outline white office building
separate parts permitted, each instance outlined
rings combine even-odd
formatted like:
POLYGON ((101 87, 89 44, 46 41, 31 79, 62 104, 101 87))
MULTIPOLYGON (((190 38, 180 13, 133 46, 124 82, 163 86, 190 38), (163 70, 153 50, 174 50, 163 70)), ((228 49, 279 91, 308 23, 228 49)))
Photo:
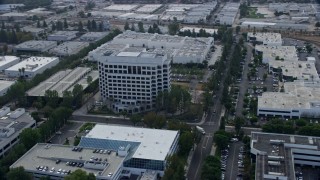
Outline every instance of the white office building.
POLYGON ((78 31, 57 31, 57 32, 48 36, 47 39, 49 41, 69 41, 75 39, 77 36, 78 31))
POLYGON ((258 99, 257 115, 260 116, 283 117, 288 118, 294 118, 309 117, 316 118, 320 117, 320 81, 295 81, 293 82, 288 82, 284 83, 284 92, 264 92, 258 99))
POLYGON ((266 45, 271 46, 280 46, 282 45, 282 41, 281 34, 279 33, 263 33, 255 32, 257 33, 249 32, 247 34, 247 41, 252 42, 254 42, 258 44, 266 45))
POLYGON ((31 57, 5 70, 5 74, 9 77, 19 77, 23 76, 27 78, 32 78, 37 74, 39 74, 43 72, 47 69, 52 67, 58 64, 59 62, 59 58, 57 57, 31 57))
POLYGON ((0 56, 0 71, 3 71, 8 68, 18 63, 19 63, 20 59, 19 57, 13 56, 0 56))
POLYGON ((19 139, 19 134, 26 128, 34 128, 36 125, 36 121, 29 115, 30 114, 25 112, 25 109, 21 108, 16 109, 15 111, 11 111, 9 107, 2 107, 0 110, 0 117, 1 121, 0 128, 0 157, 3 157, 5 153, 11 149, 14 145, 18 143, 19 139))
POLYGON ((295 167, 296 165, 303 166, 307 166, 307 165, 318 168, 320 165, 320 148, 319 144, 320 138, 311 136, 304 136, 288 134, 262 133, 261 132, 252 132, 251 135, 250 150, 254 157, 256 162, 255 173, 255 179, 260 180, 272 180, 270 179, 279 180, 291 180, 298 179, 296 176, 295 167))
POLYGON ((99 73, 99 82, 100 92, 103 100, 107 100, 112 103, 113 110, 117 112, 126 111, 130 113, 135 113, 143 111, 150 110, 155 107, 155 101, 159 91, 170 90, 170 57, 166 54, 160 54, 156 52, 147 52, 145 48, 128 48, 118 52, 111 52, 106 50, 103 57, 100 58, 98 63, 99 73))
POLYGON ((135 179, 140 176, 146 180, 152 180, 156 177, 163 175, 167 165, 166 162, 169 156, 176 152, 178 147, 179 131, 164 130, 143 128, 119 126, 105 125, 98 124, 85 136, 82 137, 80 142, 77 147, 52 144, 45 144, 41 143, 37 144, 13 164, 9 168, 14 168, 22 166, 25 170, 36 178, 46 177, 50 177, 50 179, 61 180, 66 176, 79 168, 87 173, 93 173, 97 180, 117 180, 122 178, 131 179, 135 179))

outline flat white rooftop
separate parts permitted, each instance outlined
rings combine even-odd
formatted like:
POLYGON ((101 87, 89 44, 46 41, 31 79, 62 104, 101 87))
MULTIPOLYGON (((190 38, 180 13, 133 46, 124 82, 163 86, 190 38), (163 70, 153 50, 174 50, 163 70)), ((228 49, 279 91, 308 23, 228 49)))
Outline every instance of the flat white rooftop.
POLYGON ((134 9, 139 6, 137 5, 122 4, 119 4, 115 5, 111 5, 105 8, 104 9, 104 10, 119 11, 129 11, 134 9))
POLYGON ((89 43, 85 42, 67 41, 55 47, 50 50, 50 53, 52 53, 56 55, 66 56, 76 54, 81 50, 89 45, 89 43))
POLYGON ((48 47, 56 46, 57 44, 57 42, 53 41, 42 41, 30 40, 32 41, 27 41, 18 45, 15 46, 15 49, 20 49, 37 50, 46 49, 48 47))
POLYGON ((0 67, 1 67, 13 61, 19 60, 21 58, 14 56, 0 56, 0 67))
POLYGON ((258 40, 256 41, 262 41, 264 43, 278 43, 282 44, 282 40, 281 35, 280 33, 262 33, 256 32, 258 33, 248 32, 247 36, 250 37, 254 37, 258 40))
POLYGON ((70 36, 74 36, 79 32, 77 31, 57 31, 56 33, 49 35, 49 37, 52 36, 66 36, 66 37, 70 36))
POLYGON ((260 45, 256 45, 255 48, 255 50, 263 53, 263 58, 266 59, 271 60, 275 60, 278 55, 279 59, 283 59, 282 58, 287 61, 298 61, 298 57, 297 52, 295 46, 270 46, 260 45))
POLYGON ((162 4, 146 4, 148 5, 144 5, 136 10, 136 12, 140 12, 151 13, 158 9, 158 8, 162 7, 162 4))
POLYGON ((93 138, 115 140, 124 141, 137 142, 142 143, 138 147, 133 156, 133 158, 150 159, 155 160, 159 160, 163 161, 168 154, 172 145, 176 139, 178 135, 178 131, 165 130, 144 128, 133 127, 119 126, 107 125, 97 124, 85 137, 93 138))
POLYGON ((0 80, 0 92, 8 88, 16 82, 14 81, 10 81, 0 80))
POLYGON ((34 72, 40 69, 53 61, 59 60, 59 58, 57 57, 31 57, 5 70, 14 71, 19 71, 19 69, 25 68, 25 71, 32 72, 34 72))
POLYGON ((285 92, 266 92, 262 94, 263 95, 258 97, 258 108, 284 109, 308 109, 315 105, 311 102, 318 102, 320 105, 320 82, 318 81, 310 82, 296 81, 294 82, 288 82, 284 83, 284 88, 285 92))
POLYGON ((208 33, 212 34, 217 33, 218 29, 214 29, 204 28, 188 27, 184 27, 180 29, 180 32, 183 32, 189 30, 192 32, 193 30, 197 33, 199 33, 201 29, 205 30, 207 34, 208 33))

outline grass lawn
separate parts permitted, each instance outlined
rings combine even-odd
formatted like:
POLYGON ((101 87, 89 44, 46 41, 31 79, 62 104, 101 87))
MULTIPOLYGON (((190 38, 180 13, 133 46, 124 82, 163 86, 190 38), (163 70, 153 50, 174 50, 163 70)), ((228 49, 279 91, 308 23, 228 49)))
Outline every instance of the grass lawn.
POLYGON ((189 83, 179 82, 172 82, 172 85, 182 86, 180 87, 186 90, 189 90, 189 83))
POLYGON ((248 8, 248 16, 245 18, 253 18, 260 19, 264 18, 264 14, 257 13, 257 8, 255 7, 250 7, 252 8, 248 8))

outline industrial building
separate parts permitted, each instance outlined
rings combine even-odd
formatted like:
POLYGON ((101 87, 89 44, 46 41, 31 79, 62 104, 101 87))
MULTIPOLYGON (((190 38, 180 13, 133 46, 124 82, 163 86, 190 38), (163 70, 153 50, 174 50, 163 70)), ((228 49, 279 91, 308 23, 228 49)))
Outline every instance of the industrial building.
POLYGON ((27 95, 30 96, 36 97, 41 96, 45 96, 45 92, 48 90, 55 91, 57 91, 59 97, 63 97, 63 93, 64 91, 68 91, 72 92, 73 88, 77 84, 81 85, 85 90, 89 85, 87 81, 87 77, 90 76, 92 77, 92 82, 98 79, 99 74, 98 71, 93 71, 92 69, 84 67, 78 67, 73 70, 68 69, 66 70, 60 71, 57 73, 53 75, 46 80, 35 87, 26 92, 27 95))
POLYGON ((170 57, 166 54, 162 54, 154 52, 147 52, 145 49, 130 47, 120 52, 105 52, 103 57, 98 61, 99 75, 99 82, 100 92, 103 100, 112 103, 112 109, 117 112, 125 111, 129 113, 135 113, 150 110, 156 107, 155 106, 156 98, 159 92, 166 90, 170 90, 170 57))
POLYGON ((309 24, 297 24, 294 22, 288 20, 284 20, 284 21, 279 22, 275 21, 273 22, 267 21, 269 22, 257 21, 246 21, 242 22, 240 26, 243 28, 253 29, 254 28, 261 30, 267 29, 274 30, 280 30, 289 31, 287 30, 293 31, 297 31, 306 30, 309 28, 309 24))
POLYGON ((131 12, 135 10, 135 9, 139 7, 139 5, 129 4, 124 4, 118 5, 120 4, 113 4, 115 5, 111 5, 105 8, 102 8, 106 11, 111 12, 131 12))
POLYGON ((77 36, 78 31, 57 31, 57 32, 48 36, 47 39, 49 41, 70 41, 76 38, 77 36))
POLYGON ((284 92, 264 92, 258 99, 257 115, 260 116, 283 117, 288 118, 294 118, 309 117, 316 118, 320 117, 320 81, 311 81, 297 80, 293 82, 288 82, 284 83, 284 92))
POLYGON ((84 48, 90 45, 89 44, 88 42, 87 42, 67 41, 69 42, 65 42, 55 47, 48 51, 51 53, 57 56, 68 56, 73 55, 78 53, 84 48))
POLYGON ((48 176, 52 179, 62 179, 68 174, 78 169, 94 174, 98 180, 117 180, 123 177, 130 178, 131 176, 153 177, 162 176, 166 167, 166 161, 169 156, 176 152, 178 144, 179 135, 178 131, 165 130, 142 128, 119 126, 105 125, 98 124, 85 136, 81 138, 80 144, 76 147, 72 147, 68 146, 51 144, 37 144, 13 164, 10 168, 22 166, 28 172, 37 178, 48 176))
POLYGON ((296 47, 294 46, 272 46, 260 45, 256 45, 255 48, 255 53, 258 54, 262 54, 262 63, 267 64, 271 61, 275 60, 290 61, 298 61, 299 59, 297 53, 296 47))
POLYGON ((30 32, 34 37, 37 37, 41 34, 45 33, 45 29, 43 28, 37 28, 30 26, 26 26, 22 28, 22 31, 26 32, 30 32))
POLYGON ((216 20, 216 24, 217 23, 221 25, 233 25, 234 22, 238 12, 239 11, 240 3, 226 3, 217 16, 216 20))
POLYGON ((207 57, 214 43, 214 39, 212 37, 204 38, 196 38, 176 36, 157 34, 144 33, 140 33, 129 31, 127 31, 115 37, 111 42, 101 46, 95 50, 91 51, 88 56, 90 61, 97 61, 102 58, 103 60, 105 51, 115 51, 120 52, 124 48, 133 47, 138 48, 138 47, 159 53, 165 53, 170 55, 173 63, 179 63, 184 64, 193 62, 194 63, 202 63, 207 57))
POLYGON ((32 17, 32 15, 25 13, 13 12, 10 12, 0 15, 0 20, 3 21, 7 21, 11 20, 16 21, 23 21, 27 19, 32 17))
POLYGON ((5 74, 9 77, 20 77, 22 76, 28 78, 33 78, 34 76, 43 72, 47 69, 52 67, 58 64, 59 62, 59 58, 57 57, 31 57, 5 70, 5 74))
POLYGON ((0 96, 2 96, 6 94, 8 90, 15 82, 16 81, 10 81, 0 80, 0 96))
POLYGON ((91 42, 95 42, 100 40, 109 34, 109 32, 89 32, 85 34, 80 37, 80 41, 91 42))
POLYGON ((20 59, 19 57, 13 56, 0 56, 0 71, 2 72, 6 69, 18 63, 19 63, 20 59))
POLYGON ((263 33, 255 32, 257 33, 249 32, 247 34, 247 41, 257 43, 255 44, 259 44, 271 46, 280 46, 282 45, 282 41, 281 34, 279 33, 263 33))
POLYGON ((317 7, 315 4, 299 3, 269 3, 269 10, 280 13, 285 13, 290 15, 291 16, 295 15, 306 16, 315 16, 315 15, 317 11, 317 7))
POLYGON ((151 14, 153 13, 162 7, 164 6, 161 4, 146 4, 148 5, 144 5, 137 9, 136 10, 135 12, 140 13, 151 14))
POLYGON ((320 155, 320 145, 319 147, 320 137, 305 136, 286 134, 265 133, 259 132, 252 132, 251 135, 251 143, 250 141, 251 152, 255 157, 255 166, 255 179, 264 180, 276 179, 281 180, 290 180, 299 179, 296 177, 295 166, 298 165, 304 166, 309 165, 315 167, 320 167, 319 153, 320 155))
POLYGON ((30 40, 32 41, 27 41, 22 43, 15 46, 13 50, 14 50, 14 52, 28 53, 41 52, 47 52, 48 50, 57 46, 57 42, 53 41, 42 41, 30 40))
POLYGON ((1 121, 0 128, 0 155, 1 157, 8 151, 16 144, 18 143, 19 139, 19 134, 26 128, 32 128, 36 127, 36 121, 29 115, 30 114, 25 112, 25 109, 21 108, 16 109, 15 111, 11 111, 9 107, 2 107, 0 110, 0 117, 1 121))

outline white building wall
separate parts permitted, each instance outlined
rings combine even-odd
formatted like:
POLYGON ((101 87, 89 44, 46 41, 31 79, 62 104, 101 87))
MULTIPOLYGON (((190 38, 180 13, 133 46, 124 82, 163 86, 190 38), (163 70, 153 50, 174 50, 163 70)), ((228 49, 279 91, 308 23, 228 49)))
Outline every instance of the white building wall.
MULTIPOLYGON (((8 68, 18 63, 19 63, 20 59, 21 58, 17 57, 15 59, 1 66, 0 67, 0 71, 3 71, 8 68)), ((0 60, 1 62, 1 58, 0 56, 0 60)))

